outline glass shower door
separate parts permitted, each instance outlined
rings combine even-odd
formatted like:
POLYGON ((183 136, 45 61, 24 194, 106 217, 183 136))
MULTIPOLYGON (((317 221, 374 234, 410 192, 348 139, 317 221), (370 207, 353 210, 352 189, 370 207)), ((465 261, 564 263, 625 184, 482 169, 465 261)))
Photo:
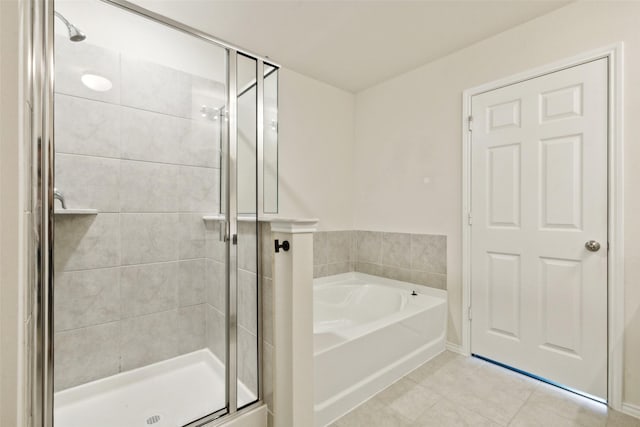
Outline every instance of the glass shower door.
MULTIPOLYGON (((55 37, 54 135, 55 145, 55 216, 53 310, 53 376, 54 426, 122 427, 143 425, 182 426, 214 413, 221 415, 228 411, 229 349, 229 241, 221 231, 228 222, 219 203, 226 198, 227 185, 221 185, 223 136, 228 123, 223 112, 228 103, 228 49, 105 1, 55 1, 55 37)), ((252 239, 241 234, 240 248, 249 247, 252 239)))
POLYGON ((258 60, 238 53, 236 70, 237 76, 237 166, 238 254, 237 287, 238 291, 237 304, 237 396, 239 408, 248 405, 257 399, 259 386, 259 324, 258 320, 259 310, 259 267, 258 239, 259 233, 258 210, 258 128, 258 112, 259 104, 257 74, 258 60))

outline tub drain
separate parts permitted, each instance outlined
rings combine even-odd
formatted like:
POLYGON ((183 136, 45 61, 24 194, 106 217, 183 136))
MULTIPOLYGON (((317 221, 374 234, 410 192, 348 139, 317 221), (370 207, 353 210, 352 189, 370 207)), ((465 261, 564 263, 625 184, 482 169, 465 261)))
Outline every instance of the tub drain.
POLYGON ((155 415, 148 418, 147 418, 146 422, 149 426, 150 425, 154 424, 160 421, 161 417, 159 415, 155 415))

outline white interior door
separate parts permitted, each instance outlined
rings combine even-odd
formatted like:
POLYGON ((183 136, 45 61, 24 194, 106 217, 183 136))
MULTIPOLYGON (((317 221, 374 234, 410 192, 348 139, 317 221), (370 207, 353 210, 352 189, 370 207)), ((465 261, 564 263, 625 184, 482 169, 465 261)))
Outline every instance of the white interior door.
POLYGON ((471 273, 472 353, 509 365, 571 388, 605 399, 607 392, 607 59, 601 59, 481 94, 472 98, 472 180, 471 273), (590 251, 584 244, 593 240, 602 246, 599 250, 592 246, 590 251))

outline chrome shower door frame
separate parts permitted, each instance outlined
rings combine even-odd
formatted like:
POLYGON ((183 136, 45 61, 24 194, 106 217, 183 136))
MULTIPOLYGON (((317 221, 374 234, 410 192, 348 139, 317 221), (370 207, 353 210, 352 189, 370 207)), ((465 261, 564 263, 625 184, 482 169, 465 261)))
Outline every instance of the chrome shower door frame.
MULTIPOLYGON (((35 274, 31 286, 35 289, 34 308, 34 342, 27 344, 33 346, 33 377, 30 384, 33 425, 37 427, 54 427, 54 365, 53 342, 54 258, 54 172, 55 168, 54 125, 54 0, 29 0, 33 16, 30 28, 24 29, 32 33, 31 82, 31 102, 33 106, 32 141, 25 141, 33 146, 32 172, 34 177, 32 192, 34 211, 32 227, 34 246, 29 262, 34 263, 35 274)), ((238 53, 254 58, 258 63, 257 86, 258 90, 257 147, 257 171, 262 172, 263 144, 264 63, 279 69, 278 64, 191 27, 123 0, 99 0, 170 28, 225 48, 227 52, 227 110, 229 118, 225 132, 229 149, 227 151, 226 186, 220 190, 226 191, 225 219, 229 232, 226 255, 227 307, 226 407, 185 426, 218 425, 262 405, 263 399, 261 276, 260 256, 257 263, 258 275, 257 311, 258 317, 258 379, 257 401, 239 410, 237 406, 237 384, 238 378, 237 355, 237 275, 238 259, 236 239, 238 227, 237 192, 237 88, 236 69, 238 53)), ((257 174, 256 222, 263 216, 263 174, 257 174)), ((261 233, 257 233, 257 248, 261 247, 261 233)))

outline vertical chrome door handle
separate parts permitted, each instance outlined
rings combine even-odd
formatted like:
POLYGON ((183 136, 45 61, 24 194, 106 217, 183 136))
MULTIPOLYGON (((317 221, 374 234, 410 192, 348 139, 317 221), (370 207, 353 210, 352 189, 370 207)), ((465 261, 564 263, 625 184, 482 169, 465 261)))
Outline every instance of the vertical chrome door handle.
POLYGON ((600 248, 601 246, 599 242, 592 240, 585 242, 585 248, 590 251, 593 252, 597 252, 600 248))
POLYGON ((229 222, 227 221, 221 221, 219 230, 220 232, 219 240, 222 242, 227 242, 229 239, 229 222))

